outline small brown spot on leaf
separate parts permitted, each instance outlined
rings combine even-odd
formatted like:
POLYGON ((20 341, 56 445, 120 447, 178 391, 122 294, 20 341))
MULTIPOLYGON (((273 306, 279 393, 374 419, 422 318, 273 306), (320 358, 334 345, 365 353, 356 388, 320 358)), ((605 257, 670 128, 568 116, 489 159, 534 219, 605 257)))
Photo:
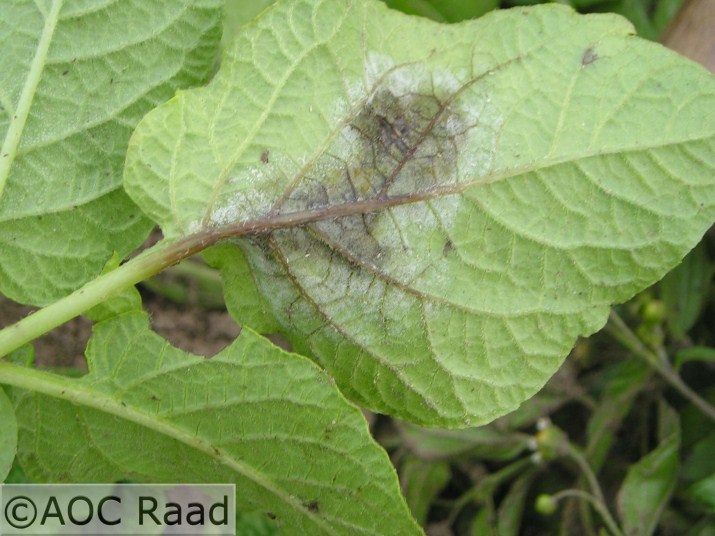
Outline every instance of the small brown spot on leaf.
POLYGON ((270 156, 269 150, 265 149, 261 154, 261 156, 260 158, 262 163, 264 164, 268 164, 269 162, 269 154, 270 156))
POLYGON ((598 55, 594 51, 593 47, 588 47, 584 52, 581 61, 582 66, 586 66, 593 63, 598 59, 598 55))
POLYGON ((277 516, 273 513, 271 512, 267 512, 266 515, 269 519, 274 520, 275 520, 277 516))
POLYGON ((452 250, 453 249, 453 245, 452 240, 448 239, 445 244, 442 253, 444 257, 447 257, 452 250))
POLYGON ((320 505, 318 500, 313 500, 303 504, 304 508, 305 507, 312 512, 317 513, 320 511, 320 505))

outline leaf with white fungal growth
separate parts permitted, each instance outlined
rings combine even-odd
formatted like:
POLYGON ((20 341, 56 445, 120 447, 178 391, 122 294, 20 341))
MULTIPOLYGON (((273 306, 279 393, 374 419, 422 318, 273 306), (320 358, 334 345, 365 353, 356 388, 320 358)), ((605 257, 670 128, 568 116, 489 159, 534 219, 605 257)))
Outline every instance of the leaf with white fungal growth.
POLYGON ((210 252, 209 260, 224 270, 227 302, 236 319, 257 329, 277 329, 291 336, 295 346, 324 366, 347 396, 373 410, 429 426, 474 426, 509 412, 534 394, 557 369, 576 339, 603 326, 611 303, 623 301, 664 275, 695 244, 715 218, 715 152, 715 80, 700 67, 659 46, 634 37, 632 27, 617 15, 581 16, 561 5, 495 12, 479 20, 450 26, 399 14, 369 0, 282 1, 245 28, 225 54, 220 72, 208 87, 181 93, 145 117, 131 139, 125 175, 125 189, 172 241, 196 235, 209 244, 227 238, 230 242, 210 252))

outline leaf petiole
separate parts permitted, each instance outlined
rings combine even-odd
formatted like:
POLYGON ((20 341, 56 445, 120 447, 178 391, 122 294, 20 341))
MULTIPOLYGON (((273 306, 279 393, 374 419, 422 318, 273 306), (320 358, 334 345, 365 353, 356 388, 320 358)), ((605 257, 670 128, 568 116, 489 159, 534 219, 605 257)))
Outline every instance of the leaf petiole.
POLYGON ((4 356, 115 295, 208 246, 205 234, 196 234, 169 244, 160 243, 115 269, 94 279, 67 296, 33 313, 0 331, 0 357, 4 356))

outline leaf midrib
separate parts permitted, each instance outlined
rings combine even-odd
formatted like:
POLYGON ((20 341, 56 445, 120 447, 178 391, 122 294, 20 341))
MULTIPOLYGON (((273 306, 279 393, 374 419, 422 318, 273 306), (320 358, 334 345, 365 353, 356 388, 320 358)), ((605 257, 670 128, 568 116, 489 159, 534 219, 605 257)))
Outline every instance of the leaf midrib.
POLYGON ((184 240, 193 236, 212 243, 225 239, 266 234, 276 230, 301 226, 320 221, 381 211, 389 208, 432 200, 453 195, 459 195, 472 188, 493 184, 514 177, 585 159, 618 155, 630 152, 651 151, 656 149, 682 145, 686 143, 698 143, 707 141, 710 137, 698 137, 654 145, 609 151, 594 151, 593 154, 570 155, 554 159, 541 161, 539 166, 532 163, 521 166, 511 167, 492 175, 486 175, 470 180, 433 187, 418 193, 384 197, 380 199, 373 198, 311 209, 269 214, 260 217, 217 226, 207 226, 195 233, 172 237, 177 240, 184 240))
POLYGON ((9 124, 0 154, 0 196, 1 198, 8 178, 10 169, 14 161, 34 97, 45 67, 48 53, 59 18, 59 14, 65 0, 55 0, 49 13, 46 18, 42 33, 18 102, 9 124))
POLYGON ((0 362, 0 377, 3 383, 62 400, 77 405, 115 416, 175 440, 193 449, 202 452, 271 493, 298 513, 308 518, 328 534, 334 533, 332 527, 308 508, 304 507, 300 502, 248 465, 234 459, 225 450, 191 434, 170 422, 163 421, 156 416, 136 408, 103 392, 92 389, 82 384, 82 380, 77 380, 23 367, 6 362, 0 362))

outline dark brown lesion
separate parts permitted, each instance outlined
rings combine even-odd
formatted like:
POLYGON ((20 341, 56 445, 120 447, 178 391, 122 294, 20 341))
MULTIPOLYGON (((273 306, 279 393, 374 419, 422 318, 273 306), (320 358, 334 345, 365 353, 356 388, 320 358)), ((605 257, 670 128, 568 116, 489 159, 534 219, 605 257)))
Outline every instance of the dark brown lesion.
POLYGON ((584 52, 582 56, 581 61, 582 66, 586 66, 593 63, 599 59, 599 57, 596 53, 593 47, 588 47, 584 52))
POLYGON ((387 149, 391 151, 393 147, 400 153, 404 155, 409 151, 409 147, 405 143, 406 134, 409 132, 409 128, 403 118, 399 118, 396 122, 392 122, 386 117, 377 114, 376 118, 378 123, 378 132, 377 136, 380 141, 387 149))
POLYGON ((468 125, 456 102, 457 93, 437 96, 433 88, 424 93, 414 92, 398 93, 386 86, 377 90, 355 113, 338 134, 328 149, 312 164, 295 188, 274 209, 274 213, 326 208, 334 205, 353 204, 373 200, 378 203, 389 202, 393 196, 418 196, 446 185, 454 185, 458 180, 458 155, 461 142, 473 125, 468 125))
MULTIPOLYGON (((432 94, 409 93, 398 95, 385 88, 380 90, 362 107, 345 127, 345 134, 340 141, 349 146, 349 152, 339 157, 329 151, 322 157, 321 167, 335 170, 322 176, 316 172, 321 166, 316 166, 291 195, 290 202, 310 210, 320 210, 320 207, 345 206, 366 203, 385 208, 398 198, 407 197, 418 203, 419 198, 458 181, 458 153, 461 141, 472 126, 459 114, 457 105, 447 98, 443 100, 432 94)), ((373 232, 385 213, 378 209, 333 219, 324 219, 306 225, 308 233, 332 250, 339 246, 341 253, 378 271, 392 256, 373 232)), ((451 244, 445 246, 444 255, 448 255, 451 248, 451 244)))
POLYGON ((443 102, 434 95, 426 94, 406 94, 398 97, 386 89, 378 92, 349 126, 360 134, 358 165, 372 171, 374 188, 371 194, 376 198, 386 198, 392 186, 403 180, 408 188, 420 189, 455 180, 457 156, 453 136, 449 131, 463 122, 450 103, 443 102))
POLYGON ((453 241, 452 243, 451 239, 447 239, 444 245, 442 253, 443 257, 447 257, 451 252, 454 248, 453 241))
MULTIPOLYGON (((381 266, 390 256, 375 234, 375 229, 384 216, 384 210, 390 207, 419 201, 455 187, 459 181, 459 153, 469 132, 475 127, 461 110, 457 93, 438 96, 433 89, 423 93, 411 92, 399 93, 387 87, 378 89, 354 114, 341 130, 326 151, 306 169, 295 189, 275 207, 274 219, 292 214, 312 214, 304 222, 308 232, 332 249, 335 244, 374 268, 381 266)), ((449 245, 444 248, 446 256, 450 249, 449 245)))

